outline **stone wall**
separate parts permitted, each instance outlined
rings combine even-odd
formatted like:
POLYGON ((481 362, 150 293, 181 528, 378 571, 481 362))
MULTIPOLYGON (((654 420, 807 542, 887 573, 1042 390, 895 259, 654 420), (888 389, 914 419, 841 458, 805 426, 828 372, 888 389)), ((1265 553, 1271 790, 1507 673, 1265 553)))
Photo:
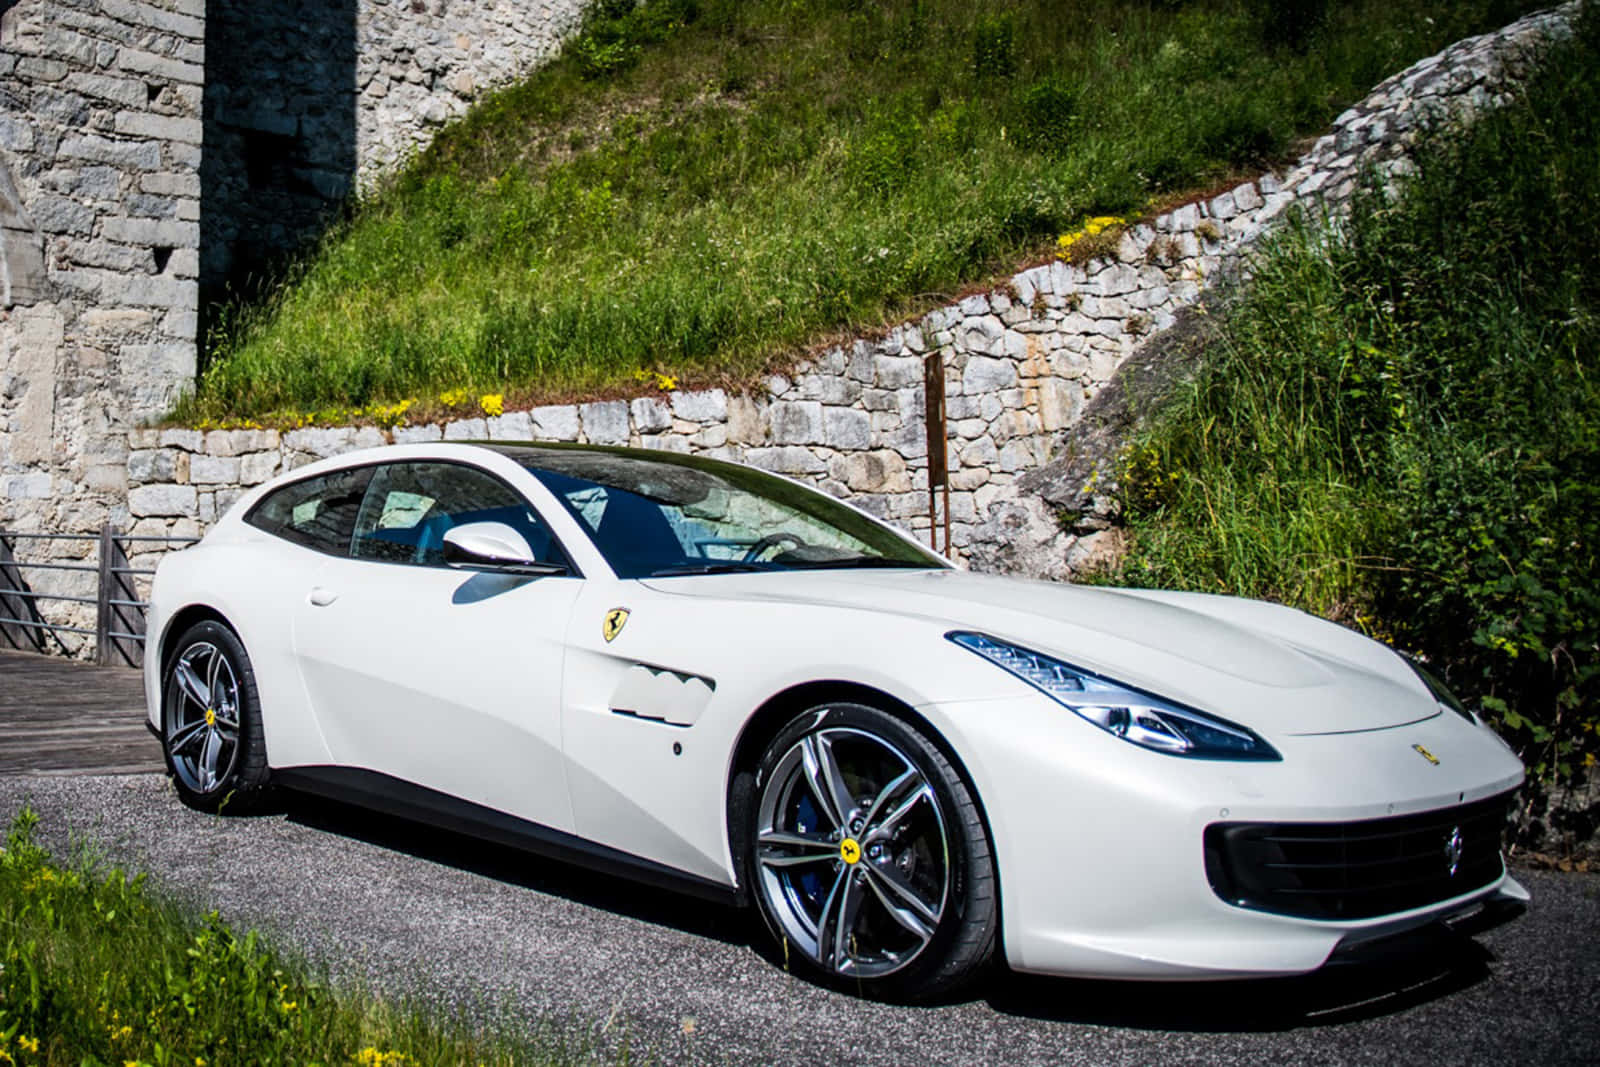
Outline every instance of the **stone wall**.
POLYGON ((166 411, 195 371, 204 0, 22 0, 0 13, 0 256, 7 280, 0 304, 0 528, 88 532, 108 518, 126 522, 127 430, 166 411))
POLYGON ((1575 4, 1456 45, 1388 80, 1343 115, 1296 166, 1130 227, 1113 254, 1078 265, 1057 261, 1023 270, 997 289, 976 293, 877 337, 831 348, 752 396, 699 390, 561 406, 382 431, 373 427, 264 431, 136 431, 129 460, 130 508, 140 533, 203 528, 245 488, 312 459, 391 441, 527 439, 627 444, 731 458, 806 480, 921 534, 929 529, 923 361, 934 350, 942 354, 946 371, 952 555, 976 567, 1060 579, 1106 551, 1116 532, 1095 526, 1063 527, 1055 504, 1038 496, 1035 471, 1052 466, 1085 408, 1135 354, 1166 331, 1219 281, 1247 271, 1249 250, 1292 209, 1336 216, 1366 169, 1397 178, 1410 170, 1407 152, 1423 129, 1502 101, 1543 40, 1567 26, 1575 4))
MULTIPOLYGON (((230 285, 249 284, 282 253, 319 234, 338 204, 415 149, 486 88, 514 79, 550 57, 579 23, 586 0, 321 0, 285 5, 208 0, 0 0, 0 529, 90 534, 107 522, 128 526, 128 431, 166 413, 195 378, 202 309, 230 285)), ((92 593, 67 572, 29 572, 37 593, 92 593)), ((88 546, 28 541, 18 555, 57 562, 79 557, 88 546)), ((77 606, 51 615, 80 626, 93 609, 77 606)))

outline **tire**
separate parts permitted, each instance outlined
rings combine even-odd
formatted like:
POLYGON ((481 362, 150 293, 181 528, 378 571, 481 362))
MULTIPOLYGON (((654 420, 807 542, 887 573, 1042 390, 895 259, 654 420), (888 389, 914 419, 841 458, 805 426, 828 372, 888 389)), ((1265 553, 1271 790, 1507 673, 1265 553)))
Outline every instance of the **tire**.
POLYGON ((207 619, 189 628, 179 637, 163 670, 161 738, 166 765, 180 799, 189 807, 208 812, 246 813, 263 807, 269 795, 269 774, 258 693, 249 658, 235 633, 220 622, 207 619))
POLYGON ((855 703, 827 703, 798 714, 766 747, 753 775, 746 772, 735 782, 736 848, 744 880, 785 960, 842 989, 884 999, 925 1000, 946 994, 976 978, 993 961, 999 924, 996 876, 989 839, 974 796, 947 758, 916 728, 876 708, 855 703))

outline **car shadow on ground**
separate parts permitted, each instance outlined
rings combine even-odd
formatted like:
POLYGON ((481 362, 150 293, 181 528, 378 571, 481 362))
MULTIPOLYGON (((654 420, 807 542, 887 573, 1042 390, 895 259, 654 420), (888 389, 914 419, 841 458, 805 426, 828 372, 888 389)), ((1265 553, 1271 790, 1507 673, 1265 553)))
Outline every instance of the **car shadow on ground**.
MULTIPOLYGON (((1263 1032, 1341 1024, 1398 1013, 1478 985, 1490 977, 1493 955, 1472 936, 1507 921, 1514 913, 1485 911, 1451 926, 1434 924, 1385 943, 1359 957, 1302 977, 1210 982, 1145 982, 1054 978, 1023 974, 1003 969, 955 995, 923 1006, 921 1010, 959 1007, 980 1001, 999 1014, 1060 1022, 1156 1031, 1263 1032)), ((347 804, 288 793, 278 810, 293 822, 615 914, 750 949, 776 968, 787 969, 782 955, 765 934, 755 909, 733 907, 662 889, 640 892, 640 883, 347 804)))
POLYGON ((1361 957, 1333 963, 1309 975, 1285 978, 1204 982, 1130 982, 1059 979, 1009 973, 996 979, 984 997, 996 1012, 1037 1019, 1147 1030, 1203 1032, 1262 1032, 1337 1025, 1395 1014, 1476 986, 1491 977, 1494 955, 1473 937, 1516 916, 1520 908, 1483 911, 1451 925, 1432 924, 1368 950, 1361 957))
POLYGON ((752 945, 756 940, 758 919, 752 912, 664 889, 641 892, 638 882, 393 816, 318 797, 291 793, 284 795, 278 807, 284 817, 303 826, 359 840, 436 863, 623 916, 736 945, 752 945))

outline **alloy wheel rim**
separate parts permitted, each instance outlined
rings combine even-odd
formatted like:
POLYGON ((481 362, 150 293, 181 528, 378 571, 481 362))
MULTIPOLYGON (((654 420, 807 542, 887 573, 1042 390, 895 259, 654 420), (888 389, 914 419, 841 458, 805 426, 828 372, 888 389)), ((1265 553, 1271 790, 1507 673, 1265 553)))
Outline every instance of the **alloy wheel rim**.
POLYGON ((762 789, 758 811, 756 854, 758 888, 788 943, 821 968, 845 977, 879 978, 907 967, 931 942, 946 907, 950 885, 949 843, 943 810, 929 781, 903 752, 877 735, 856 728, 838 727, 811 730, 786 750, 762 789))
POLYGON ((232 664, 218 646, 209 642, 197 642, 186 647, 175 661, 169 679, 166 741, 175 772, 186 787, 198 793, 211 793, 230 776, 239 753, 239 686, 232 664))

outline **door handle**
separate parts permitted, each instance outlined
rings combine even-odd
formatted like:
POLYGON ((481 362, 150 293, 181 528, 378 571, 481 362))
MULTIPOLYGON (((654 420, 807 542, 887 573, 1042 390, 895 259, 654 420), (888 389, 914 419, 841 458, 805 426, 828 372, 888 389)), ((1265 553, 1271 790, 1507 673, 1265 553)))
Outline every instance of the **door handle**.
POLYGON ((328 606, 338 599, 339 594, 332 590, 321 587, 314 587, 310 592, 308 599, 313 606, 328 606))

